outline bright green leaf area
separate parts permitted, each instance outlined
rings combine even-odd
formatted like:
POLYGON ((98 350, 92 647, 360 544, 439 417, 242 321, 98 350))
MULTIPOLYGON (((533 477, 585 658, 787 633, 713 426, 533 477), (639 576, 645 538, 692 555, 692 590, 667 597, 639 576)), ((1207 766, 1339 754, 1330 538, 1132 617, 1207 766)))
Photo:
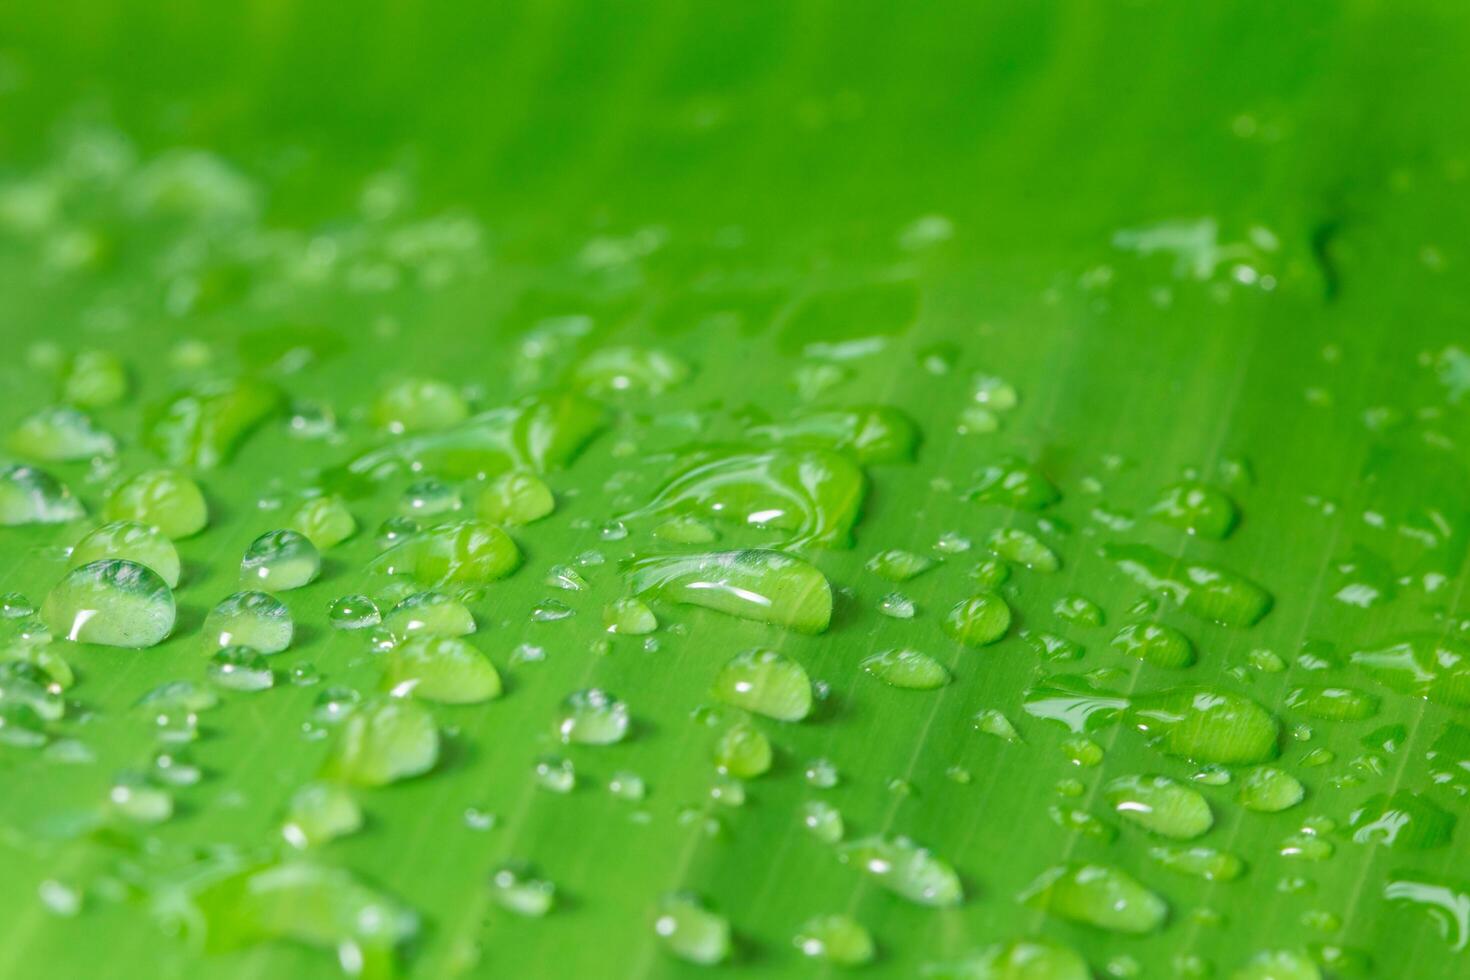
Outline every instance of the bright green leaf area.
POLYGON ((1470 114, 1470 9, 1430 2, 834 3, 225 4, 85 1, 0 10, 0 445, 67 484, 89 516, 26 470, 5 470, 0 586, 40 607, 117 482, 150 469, 183 469, 204 491, 209 525, 184 538, 173 635, 143 650, 55 642, 37 655, 22 617, 0 619, 0 650, 31 660, 0 678, 0 977, 196 978, 363 976, 561 977, 835 976, 792 941, 816 917, 846 915, 873 934, 872 977, 992 976, 1017 942, 1055 950, 1056 976, 1190 976, 1285 962, 1299 975, 1453 978, 1470 973, 1466 557, 1470 533, 1470 114), (343 724, 321 706, 381 697, 384 637, 330 625, 333 600, 368 593, 383 610, 430 586, 464 601, 478 628, 464 637, 503 677, 501 698, 410 708, 413 729, 377 731, 394 783, 348 787, 364 817, 298 851, 281 832, 301 787, 332 776, 343 724), (241 556, 317 491, 341 492, 360 532, 324 549, 316 579, 278 595, 296 624, 291 648, 264 658, 275 685, 160 710, 137 701, 166 681, 209 686, 203 616, 241 584, 241 556), (491 480, 522 471, 545 483, 532 522, 441 542, 428 583, 383 584, 384 525, 417 480, 442 478, 465 504, 423 525, 503 520, 474 508, 491 480), (658 623, 651 634, 607 633, 603 609, 634 592, 633 559, 788 551, 801 580, 759 581, 740 602, 691 599, 718 568, 643 594, 658 623), (1199 860, 1160 861, 1148 820, 1118 818, 1104 788, 1120 778, 1186 783, 1210 804, 1199 860), (747 714, 710 694, 725 663, 747 650, 774 650, 806 670, 815 700, 799 722, 747 714), (11 434, 26 417, 66 401, 116 441, 116 456, 64 461, 11 434), (562 744, 554 726, 568 694, 597 689, 627 705, 627 735, 612 744, 562 744), (827 466, 745 466, 736 485, 699 482, 669 514, 646 509, 702 453, 777 453, 827 466), (1013 618, 995 644, 965 647, 943 625, 948 610, 982 591, 1002 597, 1013 618), (715 746, 735 724, 753 725, 775 749, 770 771, 744 782, 719 776, 715 746), (830 804, 870 853, 907 855, 898 870, 840 858, 800 818, 808 802, 830 804), (931 656, 953 679, 926 691, 881 684, 862 663, 898 648, 931 656), (1180 630, 1197 654, 1192 665, 1149 663, 1109 641, 1144 622, 1180 630), (1278 813, 1240 807, 1240 781, 1262 764, 1298 778, 1306 795, 1278 813), (491 887, 504 867, 555 889, 544 916, 518 915, 491 887), (986 542, 1016 529, 1057 555, 1035 567, 992 555, 986 542), (683 891, 716 917, 670 938, 654 922, 683 891), (893 548, 934 561, 922 575, 895 582, 867 564, 893 548), (1078 869, 1066 901, 1020 898, 1055 868, 1078 869), (1289 699, 1307 688, 1369 711, 1308 716, 1289 699), (1060 692, 1050 717, 1022 707, 1041 681, 1060 692), (1057 616, 1062 598, 1094 603, 1102 618, 1057 616), (1234 856, 1243 874, 1192 876, 1234 856), (945 902, 906 900, 942 879, 945 902), (207 932, 177 924, 191 902, 207 932))

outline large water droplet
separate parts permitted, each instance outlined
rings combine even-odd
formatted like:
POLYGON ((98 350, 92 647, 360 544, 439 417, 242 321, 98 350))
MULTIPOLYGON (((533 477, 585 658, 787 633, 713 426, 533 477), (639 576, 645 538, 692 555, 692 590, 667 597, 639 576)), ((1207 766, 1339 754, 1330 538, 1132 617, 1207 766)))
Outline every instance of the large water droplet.
POLYGON ((1106 865, 1072 863, 1053 867, 1042 873, 1021 895, 1022 900, 1032 906, 1064 919, 1118 933, 1143 934, 1160 928, 1169 913, 1164 900, 1121 869, 1106 865))
POLYGON ((44 471, 25 465, 0 466, 0 526, 65 523, 85 517, 86 509, 66 485, 44 471))
POLYGON ((1187 785, 1165 776, 1129 776, 1111 780, 1104 789, 1107 801, 1121 817, 1159 835, 1181 840, 1193 839, 1207 832, 1215 822, 1208 803, 1200 793, 1187 785))
POLYGON ((208 509, 198 485, 185 474, 172 470, 150 470, 127 479, 111 492, 104 507, 103 516, 110 521, 130 520, 157 528, 165 536, 174 540, 190 537, 204 529, 208 522, 208 509))
POLYGON ((249 433, 284 406, 284 400, 280 392, 271 385, 247 379, 207 381, 181 393, 149 411, 145 416, 144 443, 172 465, 208 469, 228 460, 249 433))
POLYGON ((439 752, 439 734, 432 715, 416 701, 399 697, 366 702, 348 714, 338 730, 324 767, 324 775, 331 779, 364 786, 380 786, 427 772, 437 763, 439 752))
POLYGON ((234 646, 247 647, 265 655, 287 650, 293 638, 294 624, 289 610, 281 601, 266 593, 255 591, 241 591, 228 596, 215 606, 206 617, 203 628, 205 647, 211 650, 234 646))
POLYGON ((461 639, 445 636, 417 635, 399 644, 386 654, 383 687, 394 694, 450 704, 478 703, 498 697, 503 689, 499 673, 487 657, 477 649, 461 639))
POLYGON ((241 576, 243 581, 270 592, 285 591, 301 587, 315 580, 321 569, 320 554, 310 540, 298 532, 283 529, 267 532, 255 539, 247 549, 241 563, 241 576))
POLYGON ((470 610, 458 600, 436 592, 419 592, 408 595, 383 619, 383 623, 396 638, 401 639, 417 634, 436 636, 464 636, 476 632, 476 623, 470 610))
POLYGON ((180 574, 180 561, 176 548, 170 540, 152 527, 133 521, 114 521, 100 526, 85 536, 72 550, 68 560, 68 568, 74 568, 104 559, 124 559, 146 566, 158 574, 170 588, 177 587, 180 574))
POLYGON ((9 448, 22 456, 46 462, 76 461, 115 455, 117 447, 116 440, 98 426, 88 414, 68 406, 59 406, 41 410, 25 418, 12 433, 9 439, 9 448))
POLYGON ((622 741, 630 729, 630 715, 625 703, 599 687, 574 692, 565 699, 558 714, 555 727, 558 736, 563 742, 596 745, 603 745, 622 741))
POLYGON ((810 713, 812 705, 812 686, 806 671, 799 663, 772 650, 751 650, 739 654, 727 663, 716 678, 711 692, 719 699, 746 710, 782 721, 799 721, 810 713))
POLYGON ((42 607, 42 616, 49 628, 57 635, 77 642, 131 648, 151 647, 163 641, 172 630, 175 620, 175 603, 172 593, 161 577, 146 566, 125 560, 114 559, 94 562, 71 570, 47 597, 42 607))
POLYGON ((521 557, 516 544, 499 527, 480 521, 465 521, 432 527, 394 546, 376 559, 373 566, 389 575, 407 574, 425 586, 441 586, 451 583, 470 585, 489 583, 511 574, 520 565, 521 557))

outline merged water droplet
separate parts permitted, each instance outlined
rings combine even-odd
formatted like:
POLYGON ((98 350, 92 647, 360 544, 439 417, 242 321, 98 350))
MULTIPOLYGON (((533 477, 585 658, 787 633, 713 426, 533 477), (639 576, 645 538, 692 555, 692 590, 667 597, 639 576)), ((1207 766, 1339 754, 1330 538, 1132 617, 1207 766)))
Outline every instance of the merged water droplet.
POLYGON ((926 964, 920 974, 926 980, 1092 980, 1094 975, 1084 959, 1072 949, 1049 940, 1037 939, 1015 941, 978 950, 958 961, 926 964))
POLYGON ((819 447, 849 453, 862 464, 900 462, 912 459, 918 440, 918 427, 906 414, 892 407, 869 405, 838 409, 822 409, 803 412, 786 421, 756 425, 746 431, 751 437, 776 443, 819 447))
POLYGON ((832 610, 832 590, 823 573, 803 560, 774 551, 744 550, 683 555, 658 556, 634 560, 628 568, 631 590, 640 595, 650 595, 670 601, 705 607, 746 619, 782 626, 801 632, 820 633, 829 626, 832 610))
POLYGON ((470 610, 458 600, 436 592, 416 592, 403 598, 383 620, 383 625, 399 640, 418 634, 433 636, 453 637, 469 635, 476 631, 476 623, 470 610))
POLYGON ((1111 641, 1111 646, 1123 653, 1152 665, 1172 669, 1177 669, 1189 666, 1195 662, 1194 648, 1186 636, 1179 631, 1164 624, 1144 623, 1127 625, 1121 628, 1111 641))
POLYGON ((1353 841, 1362 844, 1374 843, 1407 850, 1422 850, 1442 847, 1450 841, 1456 822, 1456 817, 1423 795, 1405 790, 1399 790, 1389 794, 1376 794, 1365 801, 1348 816, 1353 841))
POLYGON ((1190 534, 1220 540, 1226 538, 1234 528, 1238 515, 1234 504, 1224 492, 1197 481, 1185 481, 1168 486, 1157 501, 1148 512, 1155 520, 1181 529, 1190 534))
POLYGON ((465 420, 469 414, 468 405, 456 389, 447 383, 433 379, 411 378, 392 383, 382 391, 373 404, 372 417, 375 424, 389 432, 404 433, 447 428, 465 420))
POLYGON ((77 642, 129 648, 151 647, 163 641, 173 629, 176 612, 173 594, 161 577, 144 565, 119 558, 94 562, 72 569, 48 595, 42 606, 42 617, 49 629, 58 636, 77 642))
POLYGON ((247 436, 266 420, 283 409, 285 400, 279 390, 263 382, 241 378, 204 382, 174 396, 146 413, 143 434, 145 444, 172 465, 209 470, 228 460, 247 436))
POLYGON ((490 522, 515 526, 526 525, 549 515, 555 510, 556 502, 552 490, 534 474, 522 472, 511 472, 500 475, 485 485, 476 499, 475 510, 480 517, 490 522))
POLYGON ((501 866, 491 876, 490 885, 493 897, 498 905, 518 915, 538 918, 546 915, 552 910, 555 900, 555 887, 552 882, 534 877, 524 864, 514 863, 501 866))

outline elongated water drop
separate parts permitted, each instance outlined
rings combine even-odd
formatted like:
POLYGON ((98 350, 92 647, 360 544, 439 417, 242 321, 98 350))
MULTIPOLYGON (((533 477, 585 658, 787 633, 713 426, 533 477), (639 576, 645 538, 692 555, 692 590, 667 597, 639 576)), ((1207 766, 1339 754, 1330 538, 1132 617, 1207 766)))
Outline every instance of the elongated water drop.
POLYGON ((0 466, 0 526, 67 523, 85 517, 86 509, 67 486, 45 471, 26 465, 0 466))
POLYGON ((324 766, 323 775, 330 779, 363 786, 381 786, 428 772, 437 763, 439 754, 439 733, 433 718, 425 708, 412 699, 389 698, 366 702, 348 714, 338 730, 324 766))
POLYGON ((135 521, 114 521, 100 526, 85 536, 72 550, 68 560, 68 568, 74 568, 96 561, 115 558, 129 560, 145 566, 157 573, 171 589, 177 587, 180 574, 180 561, 176 548, 170 540, 152 527, 135 521))
POLYGON ((829 626, 832 610, 832 590, 823 573, 801 559, 773 551, 745 550, 684 555, 657 556, 635 560, 629 566, 629 579, 633 592, 712 609, 750 620, 784 626, 800 632, 820 633, 829 626))
POLYGON ((205 647, 210 650, 242 645, 265 655, 287 650, 293 638, 294 624, 289 610, 281 601, 266 593, 255 591, 243 591, 232 594, 219 602, 206 617, 203 628, 205 647))
POLYGON ((1033 535, 1021 529, 1009 528, 995 531, 988 537, 987 544, 991 552, 1009 561, 1040 571, 1054 572, 1060 567, 1060 560, 1053 550, 1033 535))
POLYGON ((22 456, 45 462, 75 461, 114 455, 118 447, 115 438, 99 427, 88 414, 69 406, 60 406, 40 410, 25 418, 12 433, 8 441, 10 449, 22 456))
POLYGON ((150 647, 162 642, 173 629, 176 611, 172 592, 158 574, 145 566, 131 561, 113 559, 93 562, 71 570, 47 597, 42 607, 42 617, 54 634, 76 642, 131 648, 150 647))
POLYGON ((1186 612, 1205 620, 1233 627, 1249 627, 1265 616, 1272 604, 1272 596, 1257 584, 1223 567, 1173 557, 1147 545, 1109 545, 1103 548, 1103 556, 1117 564, 1121 571, 1140 586, 1164 596, 1177 604, 1186 612))
POLYGON ((1104 789, 1106 800, 1121 817, 1156 834, 1174 839, 1187 840, 1200 836, 1210 829, 1214 821, 1208 802, 1198 791, 1185 784, 1164 776, 1129 776, 1111 780, 1104 789))
POLYGON ((282 409, 285 401, 279 390, 266 383, 245 379, 202 382, 145 413, 144 442, 172 465, 210 469, 228 460, 247 436, 267 419, 282 409))
POLYGON ((1182 847, 1178 846, 1158 846, 1150 849, 1149 856, 1162 867, 1172 871, 1209 881, 1233 881, 1245 871, 1245 864, 1240 858, 1232 853, 1205 846, 1182 847))
POLYGON ((499 673, 487 657, 477 649, 461 639, 445 636, 417 635, 396 646, 386 655, 383 687, 394 694, 450 704, 478 703, 498 697, 503 689, 499 673))
POLYGON ((771 650, 751 650, 739 654, 727 663, 716 678, 712 693, 721 700, 746 710, 782 721, 794 722, 803 719, 810 713, 812 705, 812 686, 806 671, 799 663, 771 650))
POLYGON ((447 383, 432 379, 412 378, 396 382, 382 391, 373 405, 373 420, 378 426, 394 433, 416 432, 444 428, 460 423, 469 415, 468 406, 456 389, 447 383))
POLYGON ((111 492, 104 507, 103 516, 109 521, 134 521, 156 528, 168 538, 175 540, 189 537, 203 530, 208 522, 208 508, 198 485, 186 475, 174 470, 150 470, 127 479, 111 492))
POLYGON ((947 668, 930 656, 919 651, 903 648, 884 651, 865 658, 861 663, 861 667, 870 674, 892 687, 916 690, 934 690, 950 682, 951 676, 947 668))
POLYGON ((1424 795, 1404 790, 1399 790, 1390 794, 1376 794, 1365 801, 1348 816, 1353 840, 1361 844, 1374 843, 1405 850, 1424 850, 1443 846, 1450 841, 1457 818, 1424 795))
POLYGON ((840 845, 838 849, 839 860, 862 870, 884 887, 903 898, 920 905, 946 907, 960 904, 964 897, 963 888, 958 875, 947 861, 905 837, 871 836, 840 845))
POLYGON ((888 549, 875 555, 866 563, 866 567, 877 575, 894 582, 902 582, 911 580, 934 566, 936 562, 932 558, 901 549, 888 549))
POLYGON ((1351 652, 1348 659, 1375 680, 1394 690, 1447 706, 1470 706, 1470 645, 1458 638, 1436 633, 1417 633, 1351 652))
POLYGON ((1126 872, 1108 865, 1073 863, 1053 867, 1042 873, 1020 896, 1025 903, 1064 919, 1118 933, 1139 934, 1152 932, 1161 927, 1169 912, 1164 900, 1126 872))
POLYGON ((1034 511, 1042 509, 1060 499, 1057 490, 1039 469, 1015 457, 1005 457, 982 469, 977 485, 969 492, 970 499, 983 503, 997 504, 1020 510, 1034 511))

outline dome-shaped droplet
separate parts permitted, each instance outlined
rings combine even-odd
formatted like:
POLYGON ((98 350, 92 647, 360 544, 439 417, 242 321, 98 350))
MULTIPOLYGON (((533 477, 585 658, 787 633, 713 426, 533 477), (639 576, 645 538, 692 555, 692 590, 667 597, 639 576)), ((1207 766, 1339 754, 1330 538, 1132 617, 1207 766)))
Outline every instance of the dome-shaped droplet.
POLYGON ((395 637, 402 639, 417 634, 436 636, 463 636, 476 632, 475 620, 469 609, 457 599, 436 592, 417 592, 404 597, 382 621, 395 637))
POLYGON ((598 687, 574 692, 565 699, 558 714, 555 727, 558 736, 563 742, 596 745, 615 743, 625 739, 630 727, 630 716, 626 703, 598 687))
POLYGON ((653 928, 666 947, 673 955, 690 962, 707 965, 723 962, 731 953, 731 930, 727 919, 705 907, 696 897, 680 892, 666 897, 659 903, 653 928))
POLYGON ((1010 627, 1011 611, 1005 600, 995 593, 981 592, 955 605, 947 615, 944 621, 945 628, 955 639, 968 646, 979 646, 991 644, 1002 638, 1010 627))
POLYGON ((758 714, 784 721, 798 721, 809 715, 812 704, 812 686, 805 669, 795 661, 772 650, 752 650, 739 654, 730 660, 719 673, 713 686, 713 694, 725 702, 758 714))
POLYGON ((838 855, 842 862, 859 868, 890 891, 916 904, 939 907, 958 905, 963 899, 963 888, 955 870, 947 861, 905 837, 871 836, 840 845, 838 855))
POLYGON ((204 644, 210 650, 236 646, 252 649, 262 654, 272 654, 287 650, 293 638, 294 624, 289 609, 278 599, 267 593, 256 591, 241 591, 233 594, 220 601, 207 615, 203 627, 204 644))
POLYGON ((285 822, 282 827, 282 835, 291 846, 298 849, 307 849, 355 832, 362 827, 363 817, 361 809, 349 789, 333 783, 313 782, 300 787, 291 797, 285 822))
POLYGON ((320 553, 310 540, 298 532, 284 529, 267 532, 255 539, 247 549, 241 563, 241 577, 244 582, 270 592, 286 591, 304 586, 315 580, 321 569, 320 553))
POLYGON ((732 726, 725 731, 716 743, 713 755, 717 769, 722 773, 743 779, 750 779, 760 776, 771 768, 773 753, 769 739, 753 725, 741 722, 732 726))
POLYGON ((252 648, 244 646, 227 646, 217 650, 211 655, 206 671, 210 681, 219 687, 240 692, 255 692, 272 688, 275 683, 275 675, 262 654, 252 648))
POLYGON ((1163 899, 1122 870, 1108 865, 1090 864, 1066 864, 1048 869, 1031 884, 1021 896, 1026 903, 1064 919, 1118 933, 1141 934, 1157 930, 1167 917, 1168 909, 1163 899))
POLYGON ((353 536, 357 530, 357 521, 340 497, 328 495, 310 499, 300 505, 289 522, 288 527, 304 536, 319 550, 326 550, 353 536))
POLYGON ((70 406, 58 406, 40 410, 21 421, 9 438, 9 448, 21 456, 45 462, 76 461, 115 455, 117 448, 116 440, 98 426, 88 414, 70 406))
POLYGON ((1159 835, 1181 840, 1193 839, 1207 832, 1214 823, 1213 814, 1203 795, 1188 785, 1164 776, 1127 776, 1111 780, 1104 789, 1105 797, 1120 817, 1159 835))
POLYGON ((85 516, 86 510, 67 486, 45 471, 26 465, 0 466, 0 526, 67 523, 85 516))
POLYGON ((871 675, 893 687, 915 690, 934 690, 950 682, 951 676, 947 668, 932 657, 919 651, 905 648, 882 651, 865 658, 860 666, 871 675))
POLYGON ((465 641, 454 637, 417 635, 399 644, 386 654, 383 687, 397 695, 450 704, 476 703, 498 697, 503 689, 499 672, 485 655, 465 641))
POLYGON ((103 516, 109 521, 131 520, 153 527, 172 540, 186 538, 203 530, 208 522, 208 509, 198 485, 186 475, 174 470, 152 470, 134 476, 117 486, 110 494, 104 507, 103 516))
POLYGON ((382 620, 380 609, 370 596, 354 594, 335 599, 329 608, 328 615, 329 621, 334 628, 342 630, 360 630, 378 626, 382 620))
POLYGON ((338 730, 324 768, 324 776, 362 786, 380 786, 427 772, 437 763, 439 752, 439 733, 433 718, 426 708, 411 699, 389 698, 365 703, 349 713, 338 730))
POLYGON ((42 607, 42 616, 47 625, 57 636, 78 642, 130 648, 150 647, 163 641, 173 629, 176 611, 172 592, 158 574, 145 566, 131 561, 113 559, 93 562, 71 570, 47 597, 42 607))
POLYGON ((481 490, 476 500, 476 513, 486 521, 514 526, 525 525, 551 514, 555 508, 555 499, 551 489, 540 479, 531 473, 511 472, 497 477, 481 490))
POLYGON ((873 961, 876 950, 871 934, 863 925, 848 915, 839 913, 814 917, 803 924, 793 939, 795 947, 806 956, 846 967, 860 966, 873 961))
POLYGON ((100 526, 88 534, 73 548, 69 557, 68 568, 74 568, 96 561, 107 559, 125 559, 146 566, 158 574, 171 589, 177 586, 180 574, 180 560, 174 544, 160 532, 150 526, 134 521, 114 521, 100 526))

